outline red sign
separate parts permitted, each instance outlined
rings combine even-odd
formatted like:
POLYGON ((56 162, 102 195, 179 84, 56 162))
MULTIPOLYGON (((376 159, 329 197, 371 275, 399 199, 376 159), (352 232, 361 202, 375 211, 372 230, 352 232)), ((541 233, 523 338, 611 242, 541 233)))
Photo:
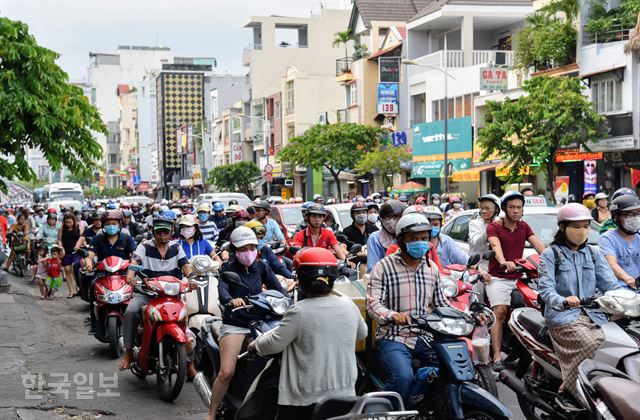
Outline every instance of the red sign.
POLYGON ((584 161, 587 160, 599 160, 603 159, 603 152, 599 152, 591 153, 576 151, 571 150, 571 151, 556 151, 555 161, 558 162, 584 161))

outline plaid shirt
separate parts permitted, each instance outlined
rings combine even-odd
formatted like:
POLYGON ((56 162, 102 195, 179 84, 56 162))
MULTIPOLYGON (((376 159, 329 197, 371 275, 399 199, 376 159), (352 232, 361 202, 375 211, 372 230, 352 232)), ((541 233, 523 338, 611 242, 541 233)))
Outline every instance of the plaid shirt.
POLYGON ((395 252, 378 262, 371 273, 368 288, 368 299, 367 310, 370 316, 378 321, 376 340, 385 339, 401 342, 411 348, 415 347, 419 335, 430 339, 430 334, 424 330, 418 333, 416 329, 403 328, 389 321, 395 313, 405 313, 415 317, 428 313, 429 307, 449 306, 449 302, 446 298, 440 286, 440 275, 437 266, 432 262, 428 263, 424 257, 415 271, 404 263, 399 252, 395 252))

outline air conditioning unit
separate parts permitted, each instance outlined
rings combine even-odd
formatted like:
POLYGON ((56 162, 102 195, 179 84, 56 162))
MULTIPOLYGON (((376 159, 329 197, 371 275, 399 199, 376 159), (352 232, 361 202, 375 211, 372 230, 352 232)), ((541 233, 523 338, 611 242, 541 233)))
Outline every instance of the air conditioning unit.
POLYGON ((328 117, 328 113, 326 112, 322 113, 321 112, 318 116, 318 124, 324 125, 325 124, 329 124, 328 117))

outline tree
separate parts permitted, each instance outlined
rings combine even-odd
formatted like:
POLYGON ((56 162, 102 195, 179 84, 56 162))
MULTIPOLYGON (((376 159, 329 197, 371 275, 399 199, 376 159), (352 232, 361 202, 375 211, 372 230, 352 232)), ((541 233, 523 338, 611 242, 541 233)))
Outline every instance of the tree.
POLYGON ((526 94, 512 101, 507 98, 504 102, 488 101, 485 119, 486 126, 479 131, 478 142, 483 149, 482 160, 497 152, 503 160, 511 164, 507 182, 516 182, 521 180, 523 170, 528 166, 533 173, 543 171, 546 175, 547 191, 553 191, 553 184, 556 172, 555 154, 559 147, 573 145, 589 150, 589 143, 603 136, 601 129, 603 118, 594 110, 590 101, 582 93, 583 85, 578 77, 551 77, 541 76, 525 81, 523 89, 526 94))
POLYGON ((34 37, 30 35, 26 24, 0 17, 0 157, 0 188, 7 190, 3 179, 18 179, 30 181, 38 178, 26 160, 27 148, 40 149, 53 172, 65 167, 75 174, 88 174, 94 168, 96 160, 102 157, 102 150, 98 142, 93 139, 92 132, 108 133, 98 111, 88 101, 80 87, 69 85, 68 76, 55 62, 59 54, 38 45, 34 37))
POLYGON ((289 144, 279 152, 278 156, 281 160, 289 163, 315 169, 326 168, 335 180, 338 191, 338 196, 342 198, 341 186, 338 175, 343 171, 353 169, 368 151, 378 146, 379 142, 379 136, 382 131, 380 128, 351 123, 337 123, 331 124, 315 125, 304 134, 290 139, 289 144))
POLYGON ((345 58, 348 57, 347 45, 349 41, 353 40, 354 38, 352 31, 348 29, 344 31, 339 31, 334 34, 334 39, 331 46, 335 47, 344 44, 345 52, 345 58))
POLYGON ((554 0, 540 9, 548 15, 554 15, 558 13, 562 13, 564 15, 565 23, 571 26, 573 26, 577 18, 578 14, 580 10, 580 0, 554 0))
POLYGON ((386 175, 400 172, 402 163, 411 160, 412 154, 404 147, 396 147, 380 146, 376 149, 366 154, 360 162, 356 165, 356 169, 362 174, 376 170, 382 175, 382 180, 384 188, 386 189, 392 186, 392 180, 386 175))
POLYGON ((513 36, 515 45, 514 60, 517 67, 525 70, 532 67, 539 69, 569 64, 575 60, 577 32, 573 25, 568 25, 560 18, 543 13, 537 13, 527 18, 526 26, 513 36))
POLYGON ((250 184, 256 180, 261 174, 260 169, 252 162, 239 162, 237 163, 218 166, 212 169, 209 173, 208 183, 215 185, 219 189, 225 191, 238 191, 249 192, 250 184))
POLYGON ((636 25, 633 33, 630 37, 629 41, 624 45, 624 50, 626 54, 634 54, 632 53, 640 54, 640 14, 638 12, 636 25))

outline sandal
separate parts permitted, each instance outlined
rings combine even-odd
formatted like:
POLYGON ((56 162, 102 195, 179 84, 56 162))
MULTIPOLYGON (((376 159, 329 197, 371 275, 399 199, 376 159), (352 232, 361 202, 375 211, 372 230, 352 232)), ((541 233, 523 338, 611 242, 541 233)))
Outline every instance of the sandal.
POLYGON ((76 296, 75 294, 69 294, 67 297, 67 299, 70 299, 76 296))

